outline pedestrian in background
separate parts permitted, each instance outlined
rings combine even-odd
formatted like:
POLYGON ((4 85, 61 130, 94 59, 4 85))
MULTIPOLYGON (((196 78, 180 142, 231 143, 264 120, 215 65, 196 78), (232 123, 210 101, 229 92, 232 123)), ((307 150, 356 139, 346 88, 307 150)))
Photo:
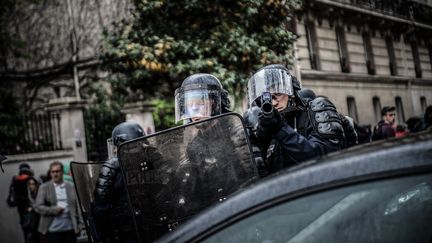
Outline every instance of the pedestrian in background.
POLYGON ((41 239, 40 240, 40 235, 38 231, 39 219, 39 214, 34 210, 34 206, 36 199, 39 187, 39 183, 34 177, 30 177, 27 181, 28 189, 28 193, 29 203, 26 207, 25 214, 24 212, 22 226, 24 230, 25 238, 25 243, 39 243, 41 239))
POLYGON ((432 130, 432 105, 428 105, 425 111, 425 113, 423 119, 423 123, 421 128, 422 132, 424 130, 432 130))
POLYGON ((50 174, 52 179, 42 184, 36 197, 35 210, 41 215, 39 223, 38 230, 44 237, 48 243, 60 242, 61 243, 77 243, 76 236, 80 230, 80 218, 78 201, 72 184, 63 180, 64 169, 62 162, 55 161, 49 165, 50 174))
POLYGON ((25 221, 25 217, 27 206, 30 204, 28 194, 27 182, 30 177, 33 176, 33 172, 30 167, 27 163, 21 163, 19 166, 19 171, 18 175, 14 176, 10 185, 9 189, 9 193, 7 199, 7 205, 10 207, 16 207, 19 215, 20 220, 20 224, 23 232, 24 238, 26 238, 26 230, 23 224, 25 221))
POLYGON ((395 107, 392 107, 386 106, 381 109, 382 120, 378 122, 378 124, 374 127, 374 131, 372 136, 372 140, 374 141, 384 139, 395 137, 395 130, 393 127, 395 123, 395 118, 396 116, 395 111, 395 107))

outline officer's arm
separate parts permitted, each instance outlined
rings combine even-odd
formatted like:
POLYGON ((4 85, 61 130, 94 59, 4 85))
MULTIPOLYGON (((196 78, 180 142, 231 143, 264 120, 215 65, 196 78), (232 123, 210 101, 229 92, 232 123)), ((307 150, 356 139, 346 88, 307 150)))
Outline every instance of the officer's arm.
POLYGON ((97 180, 94 193, 96 202, 105 202, 109 201, 113 192, 116 178, 118 171, 118 167, 119 167, 117 158, 112 158, 104 163, 100 170, 98 179, 97 180))
POLYGON ((310 125, 308 128, 308 137, 305 137, 298 133, 286 123, 282 127, 275 135, 275 139, 281 144, 284 149, 288 150, 291 156, 296 160, 300 162, 309 159, 326 154, 330 152, 336 151, 342 148, 344 144, 344 132, 341 118, 334 105, 326 98, 321 97, 313 100, 309 104, 308 116, 310 120, 310 125))
POLYGON ((113 194, 115 181, 117 176, 118 162, 117 158, 112 158, 104 163, 100 170, 98 180, 97 180, 94 193, 95 199, 91 206, 91 213, 93 220, 90 224, 91 234, 97 239, 105 239, 109 236, 111 229, 110 213, 111 207, 111 199, 113 194))
POLYGON ((291 156, 297 161, 299 162, 303 161, 326 154, 330 152, 339 150, 341 145, 339 141, 333 141, 333 142, 329 139, 325 139, 319 135, 314 131, 307 137, 305 137, 295 131, 290 126, 286 124, 276 133, 274 137, 283 148, 288 151, 291 156))

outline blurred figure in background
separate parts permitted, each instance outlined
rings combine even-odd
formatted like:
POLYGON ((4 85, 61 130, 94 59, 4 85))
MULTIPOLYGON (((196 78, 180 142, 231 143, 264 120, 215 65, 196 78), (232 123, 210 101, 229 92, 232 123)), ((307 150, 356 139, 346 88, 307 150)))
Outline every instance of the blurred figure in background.
POLYGON ((38 231, 39 219, 39 215, 34 209, 34 204, 36 200, 37 194, 39 187, 39 183, 34 177, 30 177, 27 181, 28 189, 28 193, 29 203, 26 207, 25 214, 24 212, 22 226, 24 230, 25 238, 25 243, 39 243, 41 240, 40 235, 38 231))
POLYGON ((427 107, 423 116, 423 117, 414 116, 409 118, 406 122, 408 126, 408 128, 411 133, 415 133, 420 132, 426 130, 431 130, 432 128, 432 107, 431 105, 427 107))
POLYGON ((370 123, 369 125, 361 125, 354 123, 354 125, 356 132, 358 136, 358 143, 361 144, 367 143, 371 142, 372 131, 370 123))
POLYGON ((421 130, 432 130, 432 105, 430 105, 426 108, 425 113, 423 119, 423 124, 421 128, 421 130))
POLYGON ((77 242, 76 236, 80 231, 82 222, 80 218, 79 206, 73 185, 63 180, 63 175, 64 171, 63 164, 59 160, 51 163, 49 167, 51 178, 51 180, 42 184, 38 192, 34 206, 34 210, 40 214, 40 219, 38 229, 39 232, 44 235, 48 243, 54 242, 67 243, 72 243, 77 242))
POLYGON ((20 224, 23 231, 24 239, 26 236, 26 230, 23 224, 25 220, 25 216, 27 207, 30 204, 28 194, 27 182, 29 178, 33 176, 33 172, 30 167, 28 163, 21 163, 19 166, 19 171, 18 175, 14 176, 10 185, 9 190, 9 194, 7 198, 7 203, 9 207, 16 207, 20 218, 20 224))
POLYGON ((395 123, 395 119, 396 115, 395 111, 395 107, 384 106, 381 111, 382 119, 382 120, 378 122, 379 123, 375 126, 372 138, 373 141, 390 138, 395 137, 395 130, 393 127, 395 123))
POLYGON ((402 125, 398 125, 396 126, 395 137, 398 138, 399 138, 407 136, 409 133, 409 132, 406 126, 402 125))

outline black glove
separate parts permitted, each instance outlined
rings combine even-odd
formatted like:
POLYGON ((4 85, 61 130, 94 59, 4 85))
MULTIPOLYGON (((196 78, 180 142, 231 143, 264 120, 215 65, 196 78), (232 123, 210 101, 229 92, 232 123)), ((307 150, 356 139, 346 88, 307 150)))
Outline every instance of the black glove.
POLYGON ((270 117, 264 117, 261 113, 258 117, 259 120, 256 134, 259 139, 262 139, 267 140, 271 139, 272 135, 276 133, 283 127, 284 123, 284 122, 280 113, 275 109, 273 109, 273 116, 269 118, 270 117))

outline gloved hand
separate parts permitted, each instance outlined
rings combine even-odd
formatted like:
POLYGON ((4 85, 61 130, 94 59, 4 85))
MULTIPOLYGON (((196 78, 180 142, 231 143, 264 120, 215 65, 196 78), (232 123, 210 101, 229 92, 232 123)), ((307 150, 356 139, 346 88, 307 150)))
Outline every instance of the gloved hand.
POLYGON ((264 114, 260 114, 258 117, 259 120, 256 134, 259 139, 262 139, 267 140, 271 139, 271 136, 278 132, 282 127, 284 124, 284 122, 280 113, 275 109, 273 109, 273 115, 271 118, 267 118, 262 115, 264 114))

